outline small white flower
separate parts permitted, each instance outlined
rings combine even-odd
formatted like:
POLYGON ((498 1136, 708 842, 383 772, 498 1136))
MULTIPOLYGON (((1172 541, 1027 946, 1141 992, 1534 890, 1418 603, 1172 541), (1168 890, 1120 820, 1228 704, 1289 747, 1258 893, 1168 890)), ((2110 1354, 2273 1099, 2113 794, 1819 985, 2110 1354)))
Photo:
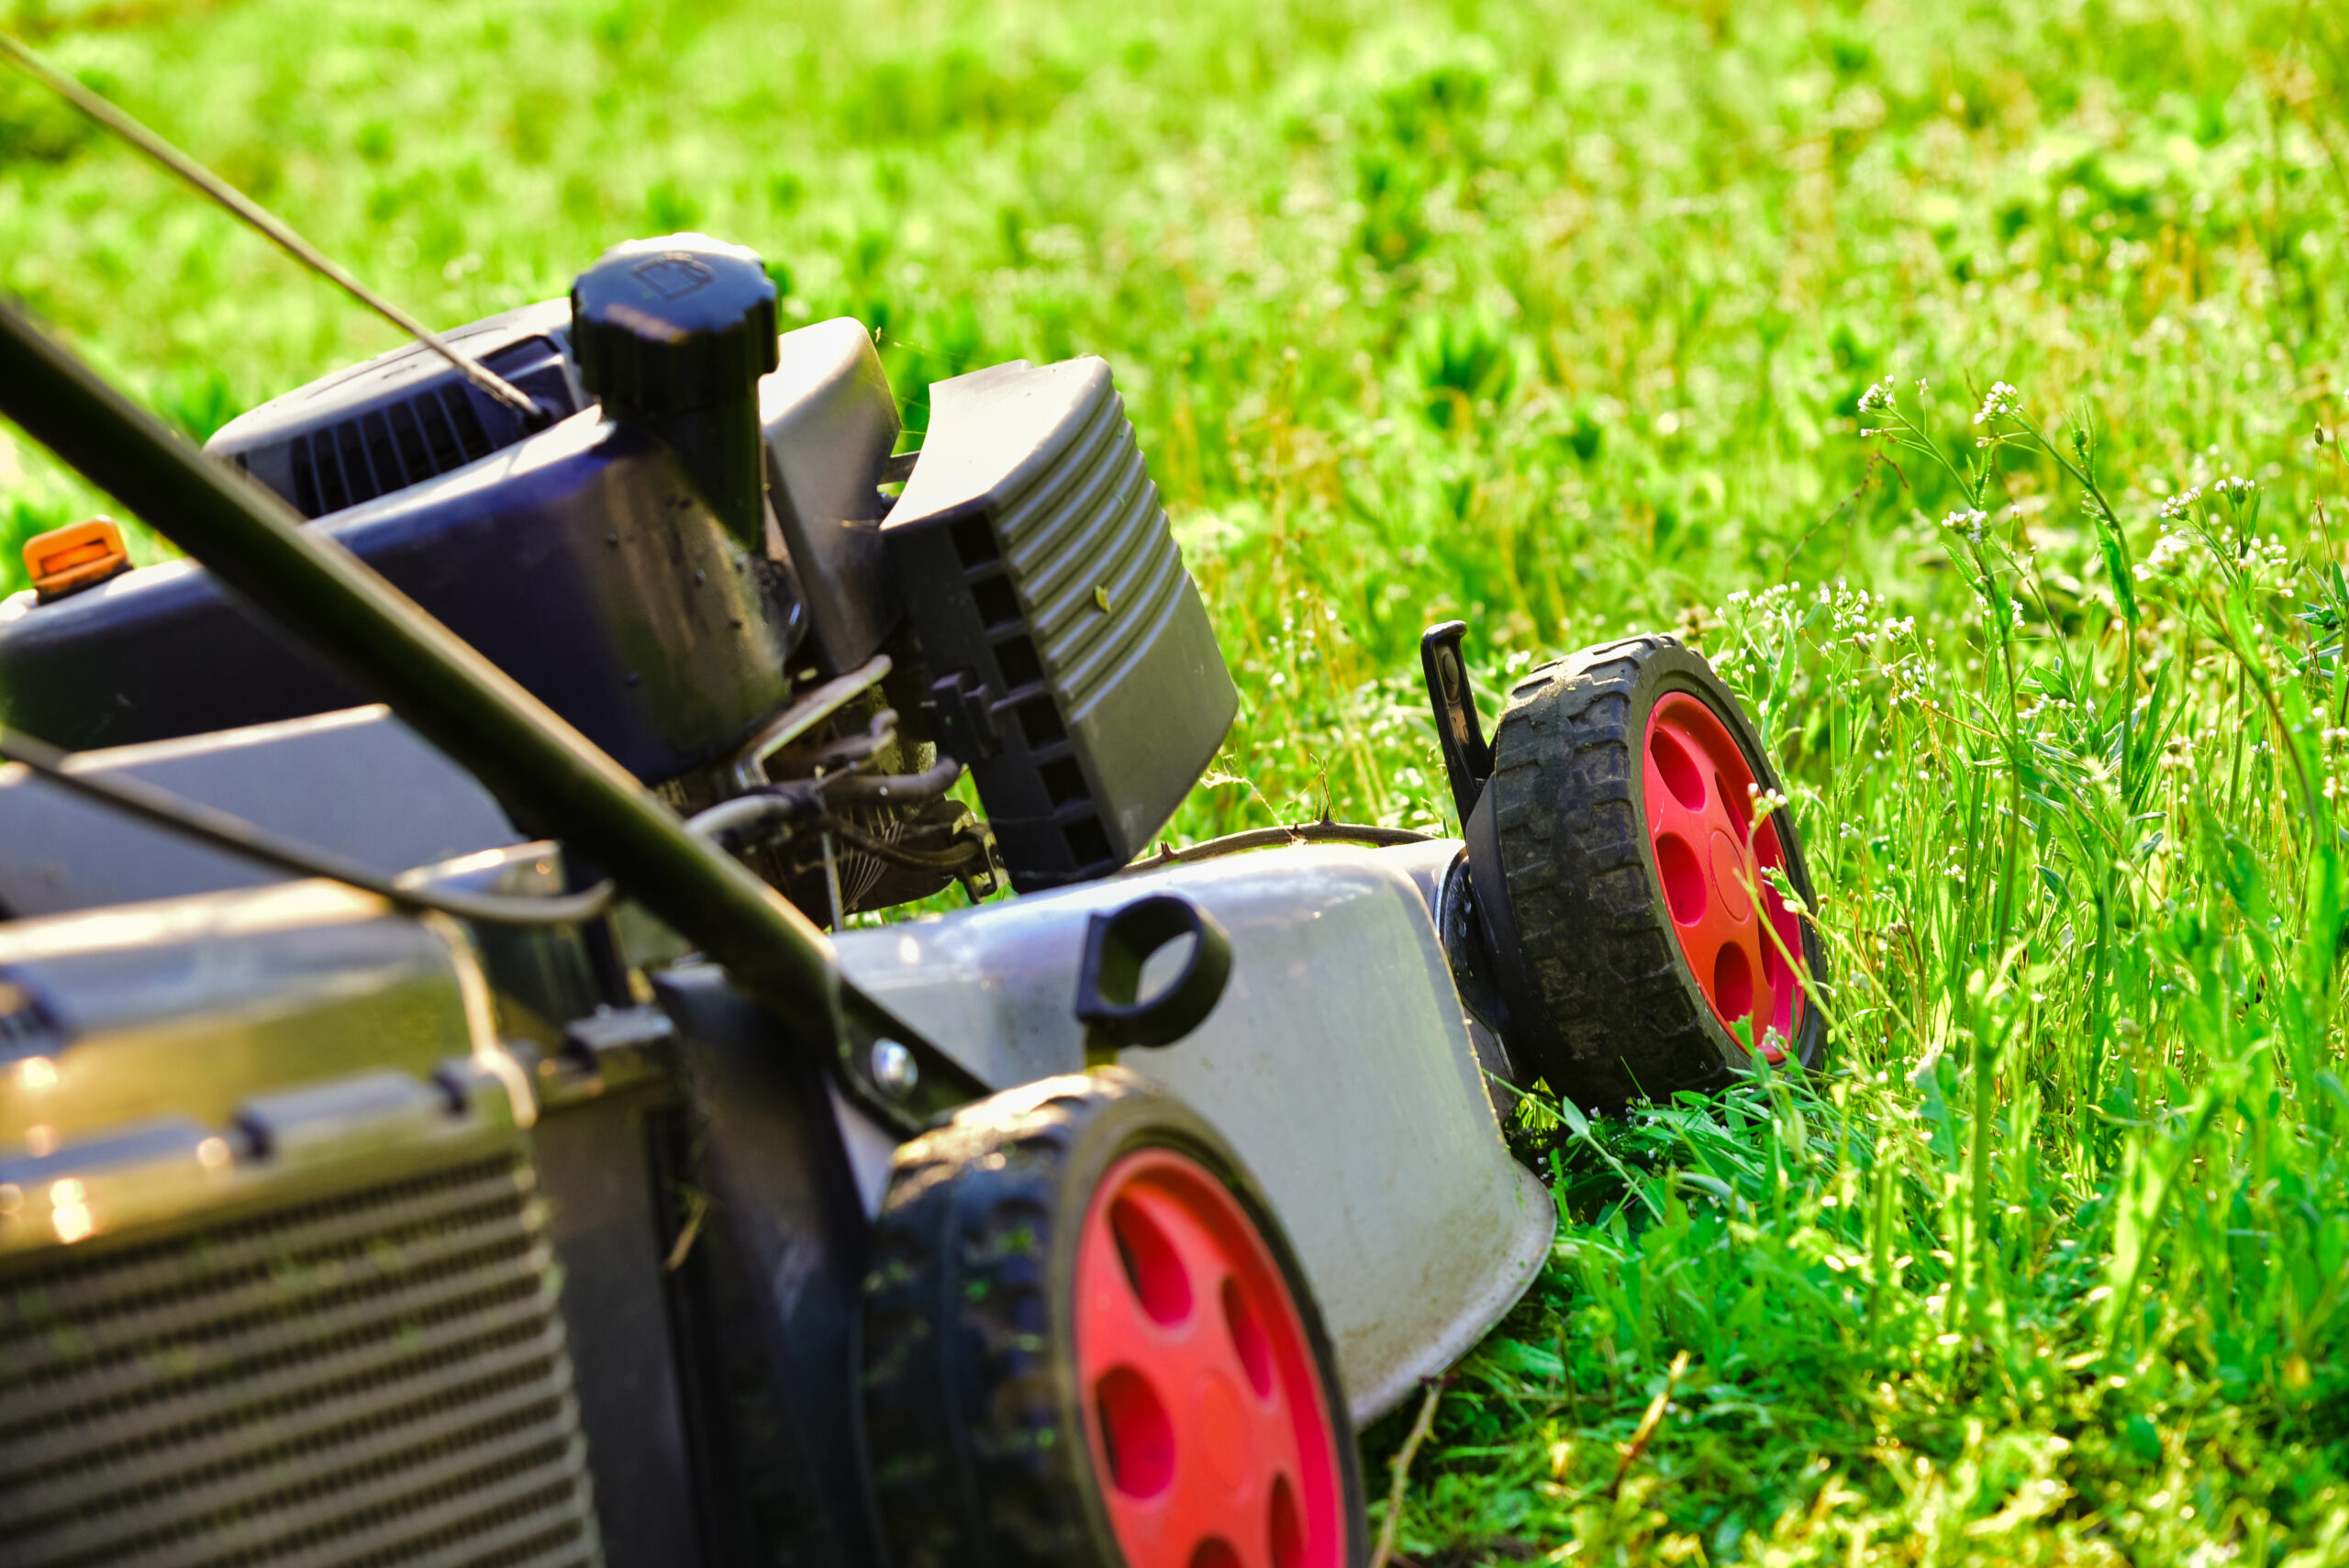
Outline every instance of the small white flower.
POLYGON ((1882 380, 1870 385, 1861 395, 1857 406, 1860 412, 1868 413, 1893 408, 1895 398, 1895 385, 1893 377, 1888 373, 1882 380))
POLYGON ((2164 532, 2156 540, 2140 570, 2143 575, 2149 576, 2167 570, 2191 555, 2197 544, 2191 536, 2179 532, 2164 532))
POLYGON ((1977 427, 1998 417, 2018 417, 2022 410, 2018 390, 2009 383, 1999 381, 1995 383, 1973 421, 1977 427))

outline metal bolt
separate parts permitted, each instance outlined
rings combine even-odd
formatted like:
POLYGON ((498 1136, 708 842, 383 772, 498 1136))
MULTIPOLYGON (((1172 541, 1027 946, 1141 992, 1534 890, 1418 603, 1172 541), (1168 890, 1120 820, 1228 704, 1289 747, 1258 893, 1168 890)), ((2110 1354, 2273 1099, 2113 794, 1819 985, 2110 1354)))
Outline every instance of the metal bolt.
POLYGON ((910 1094, 918 1083, 918 1067, 909 1048, 892 1039, 883 1038, 874 1041, 871 1049, 870 1063, 873 1075, 878 1085, 894 1097, 902 1098, 910 1094))

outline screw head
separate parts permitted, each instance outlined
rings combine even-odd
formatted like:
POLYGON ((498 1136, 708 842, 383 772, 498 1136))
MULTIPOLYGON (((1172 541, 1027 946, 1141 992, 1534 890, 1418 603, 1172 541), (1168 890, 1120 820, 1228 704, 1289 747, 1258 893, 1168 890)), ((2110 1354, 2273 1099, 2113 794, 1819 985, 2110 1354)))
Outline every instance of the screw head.
POLYGON ((870 1065, 874 1079, 881 1088, 895 1097, 903 1098, 917 1086, 919 1077, 918 1068, 909 1049, 893 1039, 884 1038, 875 1040, 871 1048, 870 1065))

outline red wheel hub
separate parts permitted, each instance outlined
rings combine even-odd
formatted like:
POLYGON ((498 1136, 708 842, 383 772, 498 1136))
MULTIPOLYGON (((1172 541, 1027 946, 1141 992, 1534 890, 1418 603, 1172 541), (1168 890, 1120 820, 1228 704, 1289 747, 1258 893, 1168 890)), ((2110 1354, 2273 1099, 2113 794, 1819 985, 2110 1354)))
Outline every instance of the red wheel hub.
POLYGON ((1074 1340, 1088 1442, 1126 1568, 1343 1568, 1347 1537, 1337 1451, 1319 1364, 1280 1269, 1251 1219, 1220 1181, 1195 1160, 1166 1149, 1130 1153, 1110 1169, 1094 1195, 1079 1246, 1074 1340))
POLYGON ((1646 728, 1643 797, 1655 862, 1682 951, 1717 1017, 1735 1039, 1734 1022, 1750 1018, 1755 1040, 1770 1062, 1783 1062, 1803 1006, 1800 984, 1805 966, 1799 922, 1769 881, 1769 873, 1787 870, 1786 851, 1774 820, 1752 821, 1756 780, 1744 752, 1714 710, 1692 695, 1673 692, 1655 704, 1646 728))

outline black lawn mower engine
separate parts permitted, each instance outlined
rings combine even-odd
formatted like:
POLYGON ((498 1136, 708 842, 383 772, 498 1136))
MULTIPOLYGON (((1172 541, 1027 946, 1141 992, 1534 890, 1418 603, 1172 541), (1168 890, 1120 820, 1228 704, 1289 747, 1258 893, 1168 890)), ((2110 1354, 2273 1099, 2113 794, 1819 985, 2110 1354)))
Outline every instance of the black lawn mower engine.
MULTIPOLYGON (((1005 872, 1024 891, 1107 875, 1143 849, 1214 755, 1238 697, 1104 362, 1008 363, 935 384, 923 450, 901 455, 898 409, 868 332, 844 317, 775 335, 775 289, 754 253, 695 234, 618 246, 579 278, 571 298, 514 310, 448 334, 448 339, 530 395, 541 417, 519 418, 422 344, 398 350, 275 399, 220 429, 208 447, 350 549, 676 806, 739 851, 818 921, 926 896, 959 879, 976 895, 1005 872), (986 821, 948 794, 965 770, 986 821)), ((47 600, 28 591, 0 605, 0 704, 9 723, 74 751, 188 737, 350 707, 371 697, 242 606, 193 562, 135 570, 47 600)))

